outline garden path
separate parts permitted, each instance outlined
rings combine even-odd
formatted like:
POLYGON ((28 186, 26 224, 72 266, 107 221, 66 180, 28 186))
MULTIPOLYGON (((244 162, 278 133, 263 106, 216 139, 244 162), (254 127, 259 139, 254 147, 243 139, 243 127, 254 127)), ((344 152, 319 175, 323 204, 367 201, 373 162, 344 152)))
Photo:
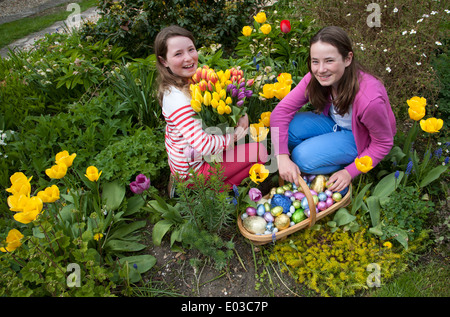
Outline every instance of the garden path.
MULTIPOLYGON (((27 17, 28 17, 60 4, 72 2, 69 0, 0 0, 0 24, 10 22, 27 17)), ((58 21, 51 26, 43 30, 31 34, 21 39, 15 41, 9 45, 0 49, 0 55, 3 59, 8 56, 9 49, 13 50, 20 49, 31 49, 36 41, 48 34, 65 31, 65 25, 66 21, 58 21)), ((81 22, 85 20, 94 20, 98 18, 97 8, 94 7, 80 13, 80 17, 79 21, 81 22)), ((73 27, 77 27, 80 23, 74 23, 73 27)))

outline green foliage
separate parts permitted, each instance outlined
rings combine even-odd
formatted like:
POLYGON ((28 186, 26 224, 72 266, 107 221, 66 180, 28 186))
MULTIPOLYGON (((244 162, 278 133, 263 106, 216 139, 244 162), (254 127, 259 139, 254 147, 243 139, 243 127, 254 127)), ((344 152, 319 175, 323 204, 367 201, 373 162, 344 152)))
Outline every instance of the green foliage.
POLYGON ((163 175, 163 171, 167 169, 167 155, 164 143, 160 141, 165 138, 163 129, 154 129, 145 127, 136 130, 134 134, 124 136, 115 142, 111 142, 103 149, 99 149, 100 151, 95 158, 96 165, 103 170, 105 180, 116 180, 124 184, 128 184, 135 176, 141 172, 150 176, 151 179, 158 179, 163 175))
POLYGON ((175 24, 188 29, 193 33, 197 41, 197 47, 214 43, 220 43, 229 48, 234 47, 234 42, 240 31, 255 8, 261 4, 261 0, 241 0, 233 2, 223 0, 215 1, 211 0, 199 1, 176 0, 156 1, 131 0, 113 1, 99 1, 99 8, 102 16, 96 24, 87 23, 83 28, 84 38, 109 39, 112 44, 126 47, 133 57, 147 57, 152 50, 155 37, 162 28, 175 24))
POLYGON ((437 56, 432 63, 433 67, 436 71, 439 78, 439 87, 440 89, 437 102, 438 107, 437 111, 439 115, 444 121, 444 127, 449 128, 450 126, 450 58, 447 53, 442 53, 437 56))

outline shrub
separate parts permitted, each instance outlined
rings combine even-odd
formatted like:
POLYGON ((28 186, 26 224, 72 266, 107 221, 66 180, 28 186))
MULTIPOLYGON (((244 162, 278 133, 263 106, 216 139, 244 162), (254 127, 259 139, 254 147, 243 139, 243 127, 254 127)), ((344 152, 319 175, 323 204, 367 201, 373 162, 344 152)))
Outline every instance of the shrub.
POLYGON ((187 28, 193 33, 199 47, 219 42, 229 48, 234 46, 234 42, 253 10, 263 2, 259 0, 240 0, 232 1, 220 0, 216 1, 212 0, 191 1, 185 0, 150 1, 136 0, 127 0, 117 1, 105 0, 99 2, 98 6, 102 16, 96 24, 87 24, 84 28, 84 37, 97 39, 109 39, 111 44, 127 47, 127 49, 133 57, 146 57, 152 52, 154 40, 157 34, 162 28, 174 24, 187 28))

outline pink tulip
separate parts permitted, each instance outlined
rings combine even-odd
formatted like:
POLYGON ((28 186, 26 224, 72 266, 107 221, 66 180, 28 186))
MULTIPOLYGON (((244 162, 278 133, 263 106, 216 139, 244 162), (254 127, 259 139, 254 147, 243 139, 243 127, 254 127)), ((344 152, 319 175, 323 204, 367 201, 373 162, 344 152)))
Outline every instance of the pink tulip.
POLYGON ((260 200, 262 198, 262 194, 260 190, 256 188, 251 188, 249 191, 249 196, 251 200, 256 202, 260 200))
POLYGON ((150 179, 148 178, 143 174, 139 174, 136 178, 136 180, 130 183, 130 188, 133 193, 137 194, 141 194, 150 187, 150 179))

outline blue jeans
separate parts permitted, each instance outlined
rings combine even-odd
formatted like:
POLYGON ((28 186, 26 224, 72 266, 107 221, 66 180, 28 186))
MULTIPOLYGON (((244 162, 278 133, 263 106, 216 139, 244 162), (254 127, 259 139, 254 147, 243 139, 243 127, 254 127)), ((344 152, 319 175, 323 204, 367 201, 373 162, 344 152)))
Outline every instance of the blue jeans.
POLYGON ((289 131, 288 146, 291 153, 291 160, 298 165, 302 173, 313 174, 330 174, 343 168, 353 162, 357 155, 356 145, 352 131, 339 127, 332 118, 321 114, 316 114, 312 112, 299 112, 294 117, 289 126, 289 131))

